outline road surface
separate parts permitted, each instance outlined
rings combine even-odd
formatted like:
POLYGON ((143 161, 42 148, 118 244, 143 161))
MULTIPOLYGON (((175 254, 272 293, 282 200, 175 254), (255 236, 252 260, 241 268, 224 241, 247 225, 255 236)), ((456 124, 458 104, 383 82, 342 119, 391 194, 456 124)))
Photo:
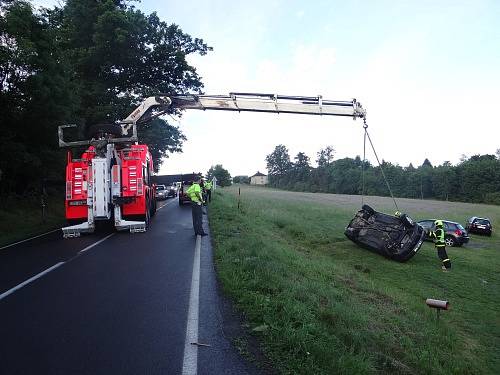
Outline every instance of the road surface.
POLYGON ((243 360, 224 333, 224 323, 217 291, 209 237, 197 237, 193 234, 190 206, 179 207, 176 200, 168 200, 158 212, 146 234, 103 232, 65 240, 56 232, 0 250, 0 374, 251 374, 259 372, 243 360))

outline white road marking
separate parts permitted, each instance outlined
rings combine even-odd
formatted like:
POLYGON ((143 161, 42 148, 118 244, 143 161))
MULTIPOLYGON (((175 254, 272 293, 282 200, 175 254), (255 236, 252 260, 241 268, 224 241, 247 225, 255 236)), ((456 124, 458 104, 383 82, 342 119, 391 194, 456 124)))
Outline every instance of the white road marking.
POLYGON ((0 300, 1 300, 21 288, 39 278, 59 267, 65 263, 66 262, 60 262, 40 273, 21 283, 5 292, 0 295, 0 300))
POLYGON ((0 247, 0 250, 2 250, 18 244, 26 242, 30 240, 38 238, 54 232, 61 230, 60 228, 53 230, 36 236, 26 239, 10 244, 3 247, 0 247))
POLYGON ((157 211, 165 207, 174 203, 175 202, 177 202, 177 200, 175 199, 170 202, 165 204, 158 208, 157 207, 157 211))
POLYGON ((92 248, 101 243, 107 239, 117 233, 115 232, 113 233, 112 233, 98 241, 94 243, 79 251, 78 254, 80 254, 87 251, 92 248))
MULTIPOLYGON (((60 262, 30 278, 29 279, 1 294, 0 295, 0 300, 1 300, 19 289, 41 277, 57 268, 66 263, 67 262, 60 262)), ((82 253, 96 246, 115 234, 117 233, 115 232, 111 234, 94 243, 79 251, 76 256, 68 260, 69 261, 75 258, 82 253)))
POLYGON ((198 346, 191 343, 198 343, 199 305, 199 295, 200 273, 200 258, 201 236, 197 234, 195 249, 192 274, 192 278, 190 296, 186 332, 182 375, 197 375, 198 346))

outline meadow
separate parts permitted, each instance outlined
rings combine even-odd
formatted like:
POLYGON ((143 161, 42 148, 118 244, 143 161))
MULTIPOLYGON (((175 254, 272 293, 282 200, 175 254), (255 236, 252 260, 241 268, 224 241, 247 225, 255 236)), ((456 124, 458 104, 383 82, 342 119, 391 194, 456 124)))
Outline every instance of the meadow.
MULTIPOLYGON (((358 247, 344 236, 344 229, 361 205, 361 196, 286 192, 272 189, 237 185, 230 188, 218 189, 208 210, 218 276, 224 291, 233 301, 244 318, 247 331, 257 337, 261 350, 276 370, 284 374, 500 374, 500 274, 500 237, 495 230, 492 237, 471 235, 471 240, 466 246, 447 248, 454 267, 450 273, 442 273, 435 249, 431 243, 424 243, 420 251, 407 263, 397 263, 358 247), (424 304, 426 297, 450 301, 451 310, 440 313, 440 318, 424 304)), ((442 218, 463 223, 467 217, 475 215, 489 217, 495 226, 500 224, 500 206, 421 200, 397 199, 399 210, 408 214, 416 220, 442 218)), ((365 197, 364 202, 379 211, 392 213, 396 210, 391 199, 383 197, 365 197)), ((250 342, 237 342, 243 353, 249 353, 250 342)))

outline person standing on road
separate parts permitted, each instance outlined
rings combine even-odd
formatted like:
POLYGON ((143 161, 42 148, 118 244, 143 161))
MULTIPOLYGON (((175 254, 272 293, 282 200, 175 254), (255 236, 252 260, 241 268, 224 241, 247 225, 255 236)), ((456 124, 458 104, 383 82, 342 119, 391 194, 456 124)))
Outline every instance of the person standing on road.
POLYGON ((198 178, 189 188, 186 192, 191 200, 192 212, 193 228, 196 235, 206 236, 208 234, 204 232, 202 224, 202 205, 204 202, 202 194, 202 190, 200 184, 202 183, 202 179, 198 178))
POLYGON ((207 202, 211 202, 211 194, 212 184, 210 180, 207 180, 204 184, 205 189, 206 193, 206 200, 207 202))
POLYGON ((442 271, 449 271, 451 268, 451 261, 448 257, 446 250, 444 225, 442 220, 436 220, 434 223, 435 227, 435 231, 429 230, 428 233, 428 237, 434 240, 435 245, 438 255, 442 262, 442 271))

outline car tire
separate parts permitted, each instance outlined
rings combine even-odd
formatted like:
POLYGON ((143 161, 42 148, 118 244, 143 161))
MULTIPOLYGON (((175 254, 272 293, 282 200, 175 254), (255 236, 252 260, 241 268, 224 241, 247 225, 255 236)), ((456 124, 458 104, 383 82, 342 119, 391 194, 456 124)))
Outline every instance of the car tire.
POLYGON ((362 210, 363 210, 371 216, 377 212, 374 209, 369 206, 365 204, 365 205, 362 206, 362 210))
POLYGON ((413 228, 415 224, 415 222, 409 217, 405 214, 402 214, 400 217, 401 220, 403 224, 406 228, 413 228))
POLYGON ((447 236, 446 238, 445 236, 445 242, 446 246, 451 247, 457 246, 457 242, 455 238, 451 236, 447 236))

